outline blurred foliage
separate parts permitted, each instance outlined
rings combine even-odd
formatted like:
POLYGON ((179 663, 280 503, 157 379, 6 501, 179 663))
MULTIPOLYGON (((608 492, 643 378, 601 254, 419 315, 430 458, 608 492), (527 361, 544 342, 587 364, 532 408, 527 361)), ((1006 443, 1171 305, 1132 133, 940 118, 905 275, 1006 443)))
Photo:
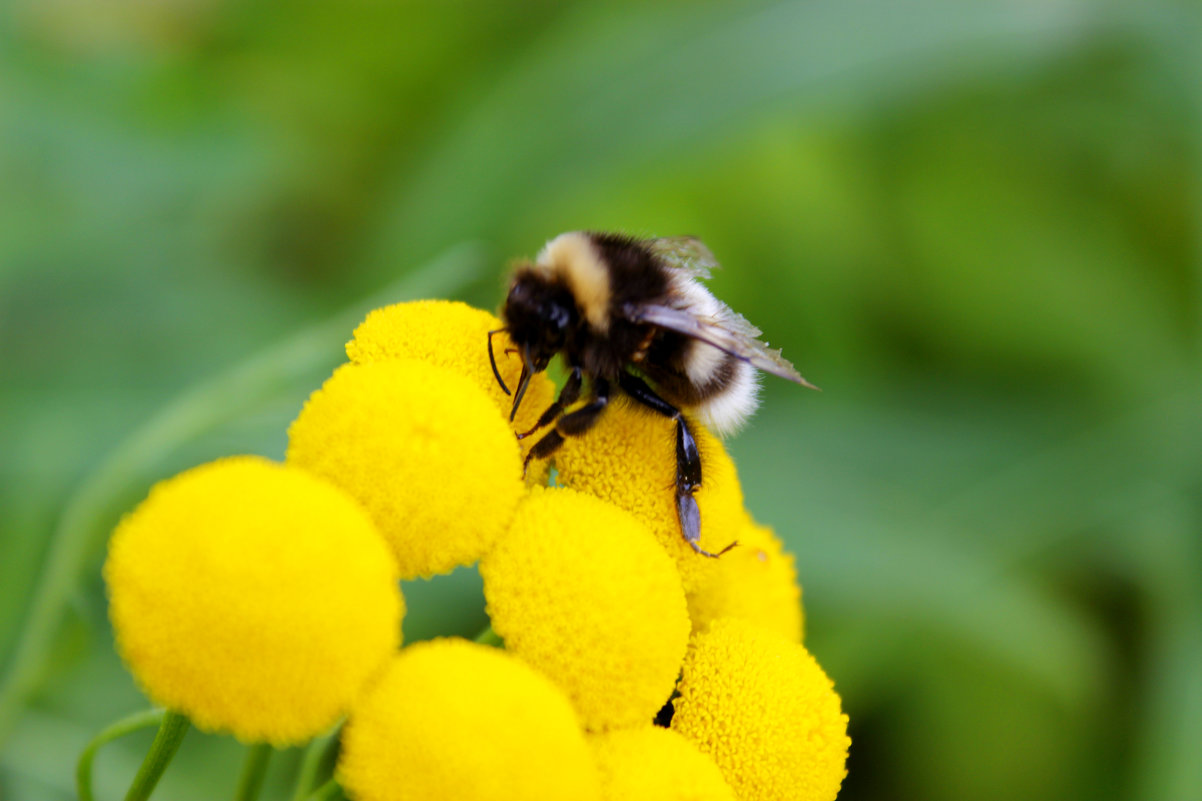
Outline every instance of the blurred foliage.
MULTIPOLYGON (((1202 434, 1197 361, 1202 340, 1199 15, 1192 4, 1017 0, 815 0, 779 3, 274 3, 224 0, 15 0, 0 16, 0 786, 2 799, 71 798, 74 756, 103 724, 146 705, 112 652, 98 567, 107 530, 156 478, 227 452, 282 454, 286 424, 335 363, 355 321, 370 305, 428 292, 496 305, 507 263, 563 229, 701 234, 728 267, 713 278, 717 294, 758 324, 824 393, 768 381, 762 413, 732 444, 753 514, 777 527, 800 559, 811 648, 836 680, 852 720, 853 751, 842 799, 1182 799, 1202 797, 1202 434)), ((475 630, 483 619, 474 572, 410 585, 410 639, 475 630)), ((163 797, 199 799, 233 791, 239 756, 235 743, 193 733, 164 781, 163 797)), ((121 793, 150 735, 109 746, 96 766, 99 797, 121 793)), ((267 792, 283 793, 296 757, 274 761, 267 792)))

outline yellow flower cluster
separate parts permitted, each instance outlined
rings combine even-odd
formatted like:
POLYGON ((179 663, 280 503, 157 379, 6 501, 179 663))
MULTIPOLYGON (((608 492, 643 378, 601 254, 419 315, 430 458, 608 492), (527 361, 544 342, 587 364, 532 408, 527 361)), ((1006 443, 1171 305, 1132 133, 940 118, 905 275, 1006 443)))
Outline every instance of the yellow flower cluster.
POLYGON ((573 702, 587 729, 603 729, 644 724, 653 719, 672 692, 685 651, 690 630, 683 590, 672 562, 636 518, 591 496, 568 489, 534 489, 520 508, 509 531, 480 564, 492 627, 513 653, 555 680, 573 702))
POLYGON ((744 621, 726 617, 695 638, 685 662, 671 726, 712 757, 740 799, 833 801, 846 772, 844 768, 850 741, 846 733, 847 721, 831 681, 805 648, 744 621))
MULTIPOLYGON (((612 405, 585 437, 569 439, 554 458, 560 484, 584 491, 639 516, 676 563, 687 592, 696 589, 711 562, 700 558, 681 536, 673 492, 664 489, 674 487, 676 472, 675 421, 647 412, 624 399, 612 405)), ((695 421, 692 426, 702 458, 704 481, 695 495, 703 522, 700 546, 715 554, 738 539, 745 520, 743 493, 732 461, 716 437, 695 421)))
POLYGON ((700 558, 681 536, 672 490, 676 472, 675 422, 646 412, 624 400, 614 404, 585 438, 569 439, 554 458, 560 483, 604 500, 633 514, 648 527, 676 564, 686 593, 693 627, 700 630, 719 617, 731 616, 749 620, 801 642, 803 624, 800 589, 793 562, 771 529, 755 523, 747 513, 735 466, 719 440, 696 422, 692 425, 702 457, 703 483, 696 495, 702 521, 701 548, 716 553, 736 541, 740 545, 717 559, 700 558))
POLYGON ((750 621, 778 633, 795 642, 802 642, 804 620, 800 586, 797 581, 794 558, 784 550, 783 544, 770 527, 761 525, 747 517, 740 525, 735 538, 740 545, 717 559, 701 563, 693 590, 688 594, 689 614, 695 629, 704 630, 714 621, 727 616, 750 621))
POLYGON ((614 731, 591 736, 590 741, 602 783, 603 797, 608 801, 734 801, 735 795, 714 762, 690 741, 673 730, 650 725, 614 731))
MULTIPOLYGON (((347 344, 348 360, 311 396, 290 428, 285 465, 247 456, 196 468, 156 487, 115 532, 106 569, 114 626, 122 655, 150 697, 207 727, 274 743, 303 741, 347 714, 337 778, 353 801, 431 798, 482 799, 834 799, 843 775, 848 742, 839 697, 801 644, 803 621, 795 565, 774 533, 749 516, 733 462, 718 440, 694 423, 703 463, 701 546, 716 553, 735 541, 741 544, 716 560, 697 555, 681 537, 672 491, 676 467, 673 423, 618 399, 586 435, 569 439, 550 465, 533 465, 523 482, 523 455, 536 437, 516 440, 554 399, 555 389, 544 375, 535 376, 515 422, 491 366, 486 339, 502 325, 494 316, 458 303, 423 301, 373 311, 347 344), (429 577, 479 562, 490 623, 504 650, 449 638, 398 649, 403 608, 397 578, 429 577)), ((493 336, 497 368, 512 388, 521 368, 503 331, 493 336)))
MULTIPOLYGON (((352 364, 368 364, 402 358, 411 358, 449 369, 470 380, 490 397, 507 418, 511 410, 512 399, 495 380, 485 344, 490 332, 502 328, 501 322, 492 314, 460 302, 426 300, 393 305, 372 311, 354 333, 353 338, 345 348, 352 364)), ((539 415, 553 400, 556 388, 545 374, 532 376, 525 399, 512 424, 514 432, 524 432, 533 427, 539 415)), ((499 373, 509 388, 517 386, 522 364, 507 334, 501 331, 494 338, 493 349, 499 373)), ((523 440, 523 458, 536 439, 523 440)))
POLYGON ((186 714, 201 728, 230 732, 244 740, 283 744, 304 741, 327 728, 346 712, 353 698, 398 645, 404 604, 397 586, 395 564, 369 518, 347 494, 301 470, 254 457, 233 457, 195 468, 156 486, 148 498, 121 522, 111 540, 105 570, 118 649, 148 695, 158 703, 186 714))
POLYGON ((479 801, 538 799, 574 799, 594 801, 599 798, 599 784, 591 756, 570 704, 549 680, 503 651, 459 640, 445 639, 412 645, 394 659, 380 680, 358 702, 345 732, 338 773, 350 798, 398 801, 440 799, 479 801))
POLYGON ((426 577, 477 561, 506 526, 523 491, 518 444, 497 408, 471 381, 444 368, 411 359, 398 360, 342 367, 311 397, 289 430, 287 460, 329 480, 360 500, 391 544, 403 578, 426 577))

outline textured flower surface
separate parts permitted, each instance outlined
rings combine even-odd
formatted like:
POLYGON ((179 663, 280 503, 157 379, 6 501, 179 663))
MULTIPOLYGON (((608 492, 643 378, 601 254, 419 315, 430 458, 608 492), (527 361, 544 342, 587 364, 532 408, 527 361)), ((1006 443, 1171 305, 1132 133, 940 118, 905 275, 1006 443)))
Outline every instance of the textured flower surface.
POLYGON ((712 757, 739 799, 746 801, 833 801, 843 780, 850 741, 846 734, 847 720, 830 679, 804 647, 745 621, 728 618, 715 621, 707 631, 694 637, 685 660, 671 726, 712 757))
MULTIPOLYGON (((701 579, 708 560, 698 555, 682 537, 673 491, 677 467, 674 422, 624 400, 612 403, 595 427, 582 437, 570 438, 554 458, 560 483, 603 499, 630 512, 644 522, 676 562, 686 591, 691 591, 701 579)), ((691 425, 701 453, 703 474, 702 487, 695 493, 701 515, 701 548, 716 553, 737 539, 745 521, 743 495, 733 463, 720 441, 697 422, 691 425)))
POLYGON ((112 538, 104 571, 109 590, 111 615, 119 651, 147 694, 157 703, 186 714, 202 729, 229 731, 243 740, 285 744, 309 739, 343 715, 370 675, 384 665, 399 643, 403 601, 397 587, 395 563, 366 513, 344 492, 303 471, 256 457, 232 457, 192 469, 155 486, 146 500, 122 520, 112 538))
MULTIPOLYGON (((159 485, 117 528, 105 569, 118 648, 149 696, 205 728, 282 746, 309 739, 349 712, 334 777, 352 801, 551 799, 647 801, 832 801, 840 789, 849 742, 838 695, 802 644, 803 620, 795 563, 773 531, 748 515, 733 462, 719 441, 699 423, 691 423, 702 458, 701 547, 722 557, 700 556, 683 538, 675 507, 676 424, 618 395, 590 430, 569 437, 555 456, 556 486, 548 486, 550 462, 537 463, 523 478, 523 451, 540 437, 518 438, 551 402, 555 389, 544 374, 535 377, 516 422, 488 355, 488 334, 502 328, 496 317, 458 303, 423 301, 377 309, 356 331, 345 363, 309 398, 289 430, 286 464, 241 456, 193 469, 159 485), (398 649, 404 605, 397 580, 431 576, 479 561, 491 629, 503 649, 447 638, 398 649), (671 728, 652 725, 671 710, 671 728)), ((494 338, 497 371, 512 389, 521 368, 503 331, 494 338)))
MULTIPOLYGON (((494 315, 459 302, 439 300, 425 300, 396 304, 372 311, 354 333, 354 337, 346 346, 348 358, 357 365, 402 358, 413 358, 447 368, 471 380, 493 400, 508 418, 513 400, 496 381, 488 356, 488 336, 490 331, 501 329, 503 325, 494 315)), ((522 404, 512 424, 514 431, 524 432, 533 426, 541 413, 554 399, 555 387, 544 372, 532 377, 522 404)), ((499 373, 511 391, 517 386, 522 364, 507 334, 502 332, 495 335, 492 345, 499 373)), ((531 447, 537 439, 529 438, 523 441, 525 449, 531 447)))
POLYGON ((604 801, 734 801, 735 796, 713 761, 688 740, 670 729, 649 725, 643 727, 619 730, 590 736, 589 743, 594 753, 602 783, 604 801))
POLYGON ((289 430, 288 462, 305 468, 344 488, 365 506, 393 548, 403 579, 443 573, 478 560, 508 524, 524 489, 519 451, 514 435, 491 399, 473 381, 444 368, 408 358, 359 365, 343 365, 308 401, 289 430))
POLYGON ((795 642, 802 642, 804 620, 800 589, 792 555, 784 551, 782 543, 771 528, 756 523, 748 517, 738 534, 739 545, 719 558, 700 565, 698 578, 688 594, 689 611, 694 630, 700 632, 707 628, 713 621, 723 617, 735 617, 749 621, 776 632, 795 642))
POLYGON ((444 639, 418 644, 401 651, 379 681, 355 704, 345 734, 337 773, 349 796, 357 801, 425 801, 432 798, 460 801, 557 801, 561 799, 598 800, 599 782, 588 747, 569 702, 550 681, 503 651, 455 639, 444 639))
POLYGON ((515 514, 513 525, 480 564, 488 610, 494 630, 504 639, 506 648, 554 680, 571 698, 587 728, 594 730, 649 723, 671 694, 687 644, 689 625, 683 591, 672 563, 642 524, 635 517, 594 497, 568 489, 534 488, 515 514))

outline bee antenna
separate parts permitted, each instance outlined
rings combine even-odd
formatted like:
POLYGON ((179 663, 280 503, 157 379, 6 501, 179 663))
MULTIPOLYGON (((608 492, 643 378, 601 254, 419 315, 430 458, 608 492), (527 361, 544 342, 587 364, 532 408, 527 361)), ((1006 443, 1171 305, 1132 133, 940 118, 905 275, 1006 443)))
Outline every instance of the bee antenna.
POLYGON ((506 327, 488 332, 488 346, 490 362, 495 378, 506 395, 512 394, 502 378, 496 363, 493 347, 493 337, 495 334, 507 331, 506 327))

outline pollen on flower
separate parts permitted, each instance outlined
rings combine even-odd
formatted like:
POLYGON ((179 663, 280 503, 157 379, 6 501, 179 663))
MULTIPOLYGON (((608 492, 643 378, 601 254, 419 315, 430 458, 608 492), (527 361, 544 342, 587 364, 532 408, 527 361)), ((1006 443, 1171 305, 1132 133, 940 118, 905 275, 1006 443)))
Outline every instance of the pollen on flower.
POLYGON ((344 492, 299 469, 248 456, 224 459, 186 471, 153 487, 147 499, 121 521, 112 538, 104 570, 118 650, 148 696, 157 703, 185 714, 201 729, 230 732, 243 741, 265 741, 279 745, 305 741, 331 725, 344 714, 369 677, 384 665, 398 645, 403 607, 393 558, 366 513, 344 492))
POLYGON ((738 798, 788 801, 834 801, 846 772, 845 765, 850 741, 846 734, 847 720, 830 679, 803 646, 738 619, 726 618, 714 622, 707 631, 694 637, 686 657, 671 726, 713 758, 738 798))
POLYGON ((366 507, 394 551, 403 579, 433 575, 476 562, 508 524, 523 491, 518 445, 506 421, 483 391, 470 380, 446 369, 409 358, 341 367, 311 396, 289 430, 288 462, 306 468, 346 490, 366 507))
MULTIPOLYGON (((504 326, 494 315, 463 303, 441 300, 423 300, 395 304, 372 311, 356 330, 345 350, 352 363, 365 364, 401 358, 413 358, 449 369, 471 380, 493 400, 508 419, 513 400, 499 385, 492 371, 488 354, 488 333, 504 326)), ((525 398, 512 424, 513 431, 523 432, 533 427, 540 414, 554 399, 555 387, 545 373, 532 376, 525 398)), ((516 387, 523 363, 507 334, 502 332, 494 336, 492 346, 498 370, 511 392, 516 387)), ((523 453, 538 440, 534 437, 523 440, 523 453)))
MULTIPOLYGON (((676 510, 674 488, 677 468, 675 422, 623 400, 613 404, 585 437, 569 438, 554 458, 560 484, 586 492, 631 512, 648 526, 677 564, 686 591, 693 591, 710 559, 697 554, 683 538, 676 510)), ((701 515, 701 548, 716 554, 738 538, 746 518, 742 491, 733 463, 720 441, 699 423, 690 422, 702 457, 702 485, 695 495, 701 515)))
POLYGON ((518 509, 512 525, 480 564, 487 606, 494 630, 504 639, 507 649, 554 680, 568 695, 589 730, 648 724, 671 694, 687 644, 689 625, 682 587, 673 564, 643 525, 633 516, 594 497, 568 489, 534 488, 518 509))
POLYGON ((650 725, 637 728, 617 730, 589 736, 589 740, 600 774, 604 801, 735 801, 734 794, 713 761, 691 742, 672 730, 650 725))
POLYGON ((792 555, 784 551, 782 543, 770 527, 758 524, 748 516, 738 534, 739 546, 718 558, 699 565, 699 578, 687 594, 690 616, 695 633, 704 631, 713 621, 723 617, 737 617, 776 632, 795 642, 802 642, 804 621, 801 592, 792 555))
POLYGON ((570 704, 551 682, 503 651, 455 639, 440 639, 407 647, 395 658, 381 678, 355 703, 344 734, 338 769, 339 780, 355 801, 422 801, 429 799, 477 801, 577 799, 591 801, 599 799, 599 782, 587 745, 570 704))

